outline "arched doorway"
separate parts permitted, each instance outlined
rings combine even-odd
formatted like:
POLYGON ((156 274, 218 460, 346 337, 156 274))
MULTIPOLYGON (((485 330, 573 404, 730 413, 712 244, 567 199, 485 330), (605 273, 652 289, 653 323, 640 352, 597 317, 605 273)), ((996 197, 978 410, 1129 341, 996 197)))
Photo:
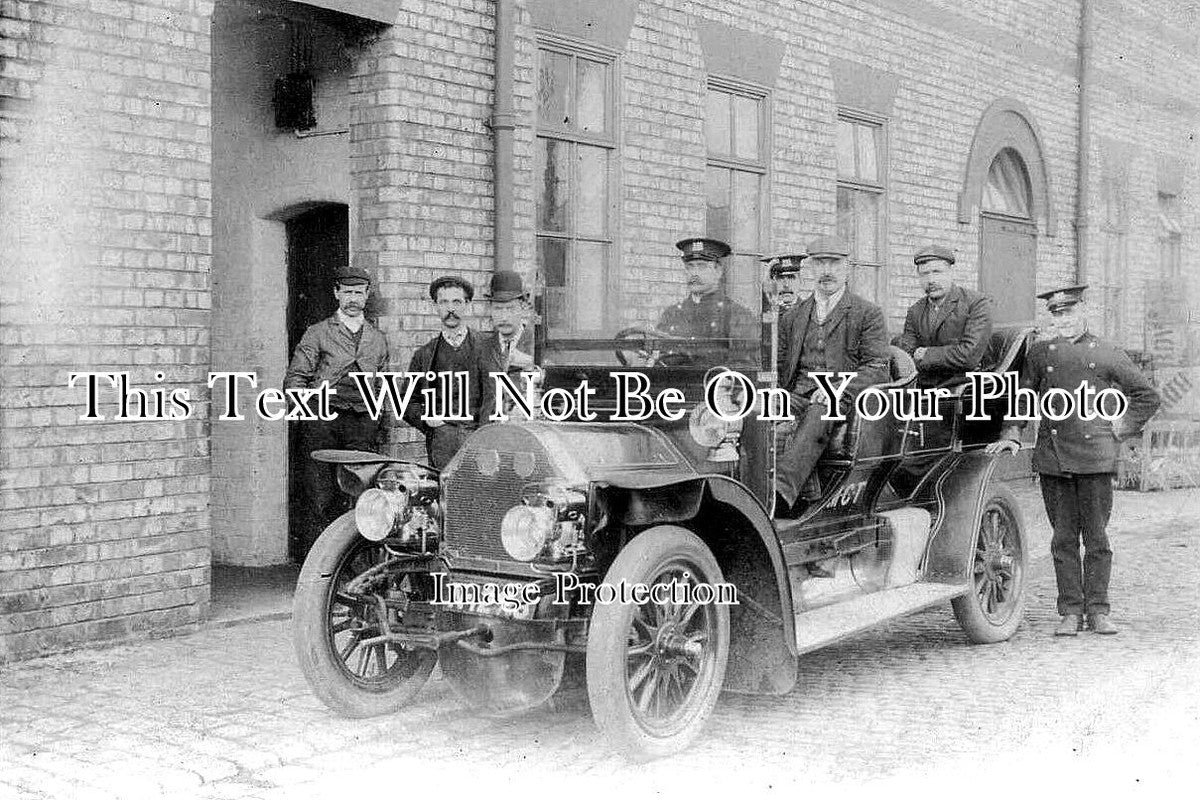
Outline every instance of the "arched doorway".
POLYGON ((980 290, 992 297, 994 321, 999 324, 1030 321, 1035 318, 1037 226, 1032 217, 1033 201, 1028 172, 1024 161, 1015 149, 1005 148, 997 154, 990 165, 980 204, 980 290))

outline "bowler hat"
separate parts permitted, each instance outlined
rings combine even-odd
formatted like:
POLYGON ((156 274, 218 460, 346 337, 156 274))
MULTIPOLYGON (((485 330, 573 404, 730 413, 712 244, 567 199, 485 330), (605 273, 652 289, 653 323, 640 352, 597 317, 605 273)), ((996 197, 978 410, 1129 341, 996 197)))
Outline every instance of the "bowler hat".
POLYGON ((338 270, 335 277, 335 285, 351 285, 370 284, 370 276, 364 269, 354 266, 345 266, 338 270))
POLYGON ((682 252, 682 259, 685 263, 695 260, 718 261, 731 253, 731 247, 726 243, 716 239, 701 237, 682 239, 674 245, 682 252))
POLYGON ((851 252, 848 243, 839 236, 826 236, 815 239, 808 244, 807 253, 809 258, 832 257, 848 258, 851 252))
POLYGON ((916 251, 913 258, 914 264, 918 266, 928 261, 938 259, 942 260, 951 265, 955 264, 955 258, 953 253, 949 248, 935 244, 929 244, 916 251))
POLYGON ((474 286, 467 280, 455 275, 444 275, 435 279, 430 283, 429 290, 430 297, 435 301, 437 300, 437 294, 440 289, 447 287, 456 287, 463 290, 466 301, 472 301, 474 293, 474 286))
POLYGON ((527 297, 528 293, 524 288, 521 275, 514 271, 503 270, 495 272, 491 277, 489 289, 484 295, 489 299, 495 302, 503 302, 516 299, 522 299, 527 297))
POLYGON ((1081 302, 1084 290, 1088 288, 1086 284, 1067 287, 1037 294, 1037 298, 1046 301, 1048 310, 1052 311, 1081 302))

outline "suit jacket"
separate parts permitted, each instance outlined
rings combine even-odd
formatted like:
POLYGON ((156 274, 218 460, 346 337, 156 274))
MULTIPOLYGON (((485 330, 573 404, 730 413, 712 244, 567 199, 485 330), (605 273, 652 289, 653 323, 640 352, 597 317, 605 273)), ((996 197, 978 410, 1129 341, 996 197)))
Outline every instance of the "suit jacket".
POLYGON ((893 343, 911 355, 921 346, 927 349, 918 366, 922 384, 933 385, 979 368, 990 341, 992 330, 991 299, 979 292, 955 285, 950 289, 936 314, 931 318, 928 312, 933 303, 927 297, 911 305, 907 312, 903 332, 893 343))
POLYGON ((1077 414, 1060 421, 1042 417, 1032 463, 1037 472, 1054 475, 1110 473, 1116 471, 1117 441, 1139 436, 1144 426, 1160 405, 1158 393, 1124 352, 1098 339, 1089 332, 1074 341, 1060 338, 1035 342, 1031 347, 1022 369, 1021 385, 1042 394, 1057 387, 1072 393, 1085 380, 1097 391, 1112 387, 1120 388, 1130 403, 1117 431, 1110 422, 1100 418, 1085 420, 1077 414))
MULTIPOLYGON (((889 376, 889 356, 884 315, 877 305, 851 292, 847 289, 826 320, 828 336, 825 351, 827 370, 835 372, 857 372, 843 395, 843 404, 854 399, 867 386, 886 381, 889 376)), ((780 386, 791 389, 796 379, 801 352, 815 304, 815 298, 811 296, 787 311, 780 318, 779 348, 780 386)))
MULTIPOLYGON (((494 382, 489 373, 505 371, 497 346, 469 329, 461 347, 470 347, 473 355, 468 380, 469 401, 468 408, 476 424, 485 424, 495 409, 495 399, 494 382)), ((423 376, 417 380, 417 385, 403 416, 405 420, 428 437, 433 429, 421 419, 426 409, 421 391, 429 385, 423 376)), ((408 370, 412 372, 426 373, 431 370, 441 333, 440 332, 414 352, 408 370)))

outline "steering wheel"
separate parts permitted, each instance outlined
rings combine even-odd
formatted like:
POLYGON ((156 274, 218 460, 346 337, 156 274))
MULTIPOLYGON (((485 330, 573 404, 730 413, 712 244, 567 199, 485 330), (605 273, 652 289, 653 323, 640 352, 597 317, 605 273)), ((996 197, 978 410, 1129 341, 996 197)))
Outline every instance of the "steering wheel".
POLYGON ((621 366, 633 366, 627 353, 635 350, 644 362, 639 366, 678 366, 692 363, 693 359, 691 354, 675 350, 664 350, 663 343, 678 343, 687 342, 685 338, 666 333, 657 329, 638 326, 631 326, 618 331, 614 336, 614 353, 621 366))

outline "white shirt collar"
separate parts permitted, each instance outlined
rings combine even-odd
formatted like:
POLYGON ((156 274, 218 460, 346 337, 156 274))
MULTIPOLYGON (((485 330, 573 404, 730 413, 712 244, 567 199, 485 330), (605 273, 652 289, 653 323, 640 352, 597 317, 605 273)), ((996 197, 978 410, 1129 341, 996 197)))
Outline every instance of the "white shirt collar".
POLYGON ((340 323, 353 333, 357 333, 363 326, 365 319, 361 314, 356 317, 351 317, 347 315, 339 308, 336 313, 340 323))
POLYGON ((816 311, 819 322, 823 323, 826 318, 833 309, 840 301, 845 293, 846 288, 844 284, 837 292, 827 298, 819 293, 814 293, 814 297, 816 301, 816 311))

